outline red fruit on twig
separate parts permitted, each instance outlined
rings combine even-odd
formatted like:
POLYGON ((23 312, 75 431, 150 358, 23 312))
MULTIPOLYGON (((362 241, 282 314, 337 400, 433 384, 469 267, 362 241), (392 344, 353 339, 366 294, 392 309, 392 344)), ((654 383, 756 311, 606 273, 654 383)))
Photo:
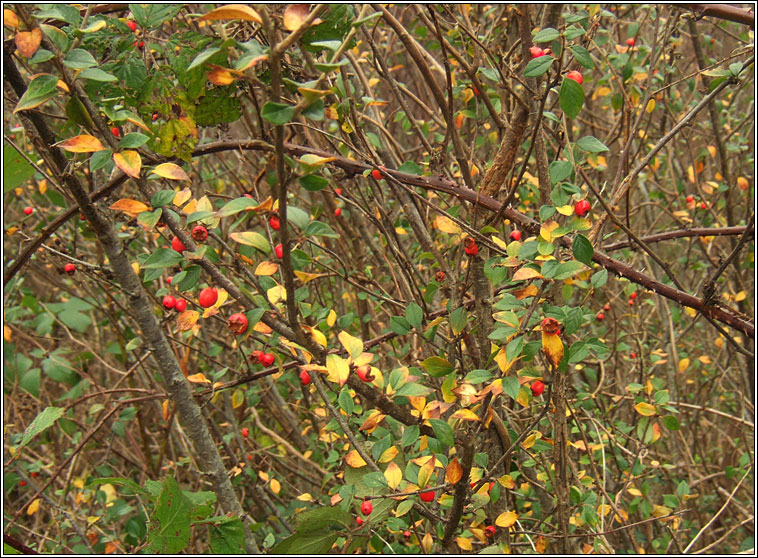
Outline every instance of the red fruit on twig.
POLYGON ((64 267, 64 271, 70 275, 74 274, 76 270, 76 268, 75 264, 68 262, 70 263, 66 263, 64 267))
POLYGON ((538 380, 534 382, 533 382, 531 386, 531 390, 533 394, 534 398, 539 396, 543 393, 545 388, 545 384, 542 381, 538 380))
POLYGON ((199 295, 198 300, 199 304, 204 308, 208 308, 213 306, 217 302, 218 298, 218 290, 212 287, 207 287, 202 290, 199 295))
POLYGON ((196 225, 192 230, 191 234, 193 239, 197 242, 204 242, 208 237, 208 233, 207 228, 201 225, 196 225))
POLYGON ((172 249, 173 249, 178 252, 181 253, 187 249, 186 247, 178 237, 174 236, 171 243, 172 249))
POLYGON ((179 312, 183 312, 186 310, 187 306, 187 301, 184 299, 180 298, 176 300, 175 310, 179 312))
POLYGON ((379 180, 383 178, 382 172, 377 169, 375 169, 371 171, 371 174, 374 179, 379 180))
POLYGON ((520 241, 522 236, 520 231, 516 230, 515 230, 510 233, 510 238, 514 241, 520 241))
POLYGON ((280 221, 278 217, 274 215, 272 215, 269 219, 269 223, 270 227, 274 230, 280 230, 281 226, 281 225, 280 221))
POLYGON ((163 299, 162 304, 165 308, 170 310, 171 309, 175 308, 176 304, 176 300, 174 296, 170 295, 166 295, 163 299))
POLYGON ((235 313, 229 317, 228 321, 228 325, 229 329, 233 334, 238 335, 244 334, 248 327, 248 319, 245 314, 241 313, 235 313))
POLYGON ((241 429, 241 432, 242 436, 246 438, 249 437, 249 428, 247 427, 245 427, 241 429))
POLYGON ((33 214, 34 210, 34 208, 30 206, 26 206, 23 211, 25 215, 29 216, 29 215, 33 214))
POLYGON ((370 515, 373 509, 373 506, 371 502, 372 501, 366 500, 361 503, 360 509, 362 514, 367 516, 370 515))
POLYGON ((275 247, 275 253, 276 255, 280 260, 283 256, 283 251, 282 244, 277 244, 275 247))
POLYGON ((342 211, 342 209, 340 208, 336 208, 334 211, 334 215, 335 217, 339 217, 341 215, 342 211))
POLYGON ((309 385, 312 381, 310 375, 307 371, 304 370, 300 372, 299 377, 302 385, 305 386, 309 385))
POLYGON ((374 377, 371 373, 371 366, 367 364, 356 368, 356 374, 365 382, 369 382, 373 381, 374 377))
POLYGON ((260 363, 267 367, 272 365, 273 364, 275 360, 275 356, 271 353, 264 353, 260 358, 260 363))
POLYGON ((577 71, 571 71, 567 73, 566 78, 569 79, 576 81, 580 86, 583 82, 583 78, 581 73, 577 71))
POLYGON ((255 363, 259 363, 261 360, 261 358, 264 354, 264 352, 260 350, 253 350, 251 354, 251 360, 255 363))
POLYGON ((539 57, 543 56, 547 53, 541 48, 537 46, 533 46, 529 48, 529 51, 533 59, 539 57))
POLYGON ((434 501, 435 497, 435 492, 432 490, 428 490, 420 493, 420 499, 425 502, 430 502, 434 501))
POLYGON ((590 211, 591 207, 589 202, 585 199, 581 200, 575 204, 575 214, 580 217, 582 217, 590 211))
POLYGON ((137 23, 133 20, 128 20, 126 24, 132 32, 137 30, 137 23))
POLYGON ((631 37, 629 38, 627 38, 625 42, 629 47, 633 47, 635 44, 635 39, 631 37))

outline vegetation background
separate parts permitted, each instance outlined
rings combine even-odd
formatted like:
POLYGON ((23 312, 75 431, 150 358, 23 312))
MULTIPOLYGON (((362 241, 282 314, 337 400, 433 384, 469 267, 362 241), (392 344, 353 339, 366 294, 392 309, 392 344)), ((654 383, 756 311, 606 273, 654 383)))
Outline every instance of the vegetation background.
POLYGON ((755 91, 753 11, 726 5, 522 4, 391 5, 4 4, 3 319, 4 552, 9 553, 479 553, 727 553, 754 552, 754 251, 755 91))

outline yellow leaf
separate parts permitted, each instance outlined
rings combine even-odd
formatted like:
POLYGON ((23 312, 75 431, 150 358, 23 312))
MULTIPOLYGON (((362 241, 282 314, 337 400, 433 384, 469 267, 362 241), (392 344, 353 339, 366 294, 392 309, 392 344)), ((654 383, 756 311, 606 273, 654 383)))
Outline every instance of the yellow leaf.
POLYGON ((305 284, 315 279, 322 277, 328 276, 327 272, 318 274, 316 273, 311 273, 295 270, 294 273, 298 279, 300 279, 303 284, 305 284))
MULTIPOLYGON (((293 31, 299 28, 308 17, 310 4, 290 4, 286 9, 283 16, 283 23, 285 28, 289 31, 293 31)), ((322 21, 318 18, 310 25, 316 25, 322 21)))
POLYGON ((456 542, 461 549, 465 551, 471 551, 472 549, 472 543, 470 539, 462 537, 457 537, 456 542))
POLYGON ((656 505, 653 506, 652 515, 657 518, 666 516, 671 514, 672 509, 665 506, 656 505))
POLYGON ((63 141, 58 144, 64 150, 75 153, 90 153, 104 150, 105 148, 98 138, 90 135, 84 134, 63 141))
POLYGON ((493 236, 490 238, 493 243, 503 250, 507 250, 507 246, 506 242, 499 238, 495 236, 493 236))
POLYGON ((705 355, 703 355, 697 358, 703 364, 709 364, 712 362, 709 356, 705 355))
POLYGON ((313 154, 306 154, 301 157, 298 162, 305 166, 309 172, 317 169, 321 167, 325 164, 336 160, 336 157, 323 157, 313 154))
POLYGON ((518 281, 536 278, 542 278, 543 276, 540 272, 532 268, 528 267, 522 267, 514 273, 512 280, 514 281, 518 281))
POLYGON ((432 537, 429 532, 426 532, 424 536, 421 541, 421 545, 424 553, 429 554, 433 545, 433 541, 432 537))
POLYGON ((366 466, 367 464, 363 458, 359 454, 356 450, 351 450, 345 457, 345 462, 351 467, 356 468, 360 468, 366 466))
POLYGON ((535 443, 537 439, 538 438, 537 433, 532 433, 534 434, 530 434, 522 443, 521 446, 525 449, 529 449, 534 446, 535 443))
POLYGON ((131 217, 136 217, 140 213, 148 210, 151 208, 144 203, 136 200, 128 199, 120 199, 111 205, 110 209, 127 213, 131 217))
POLYGON ((537 286, 531 284, 524 288, 525 289, 520 289, 512 292, 517 300, 522 300, 529 297, 536 296, 538 292, 537 286))
POLYGON ((563 206, 559 206, 555 208, 558 212, 558 213, 565 216, 569 216, 573 214, 575 210, 573 206, 571 205, 565 205, 563 206))
POLYGON ((341 386, 346 382, 350 372, 349 361, 335 354, 328 354, 326 361, 326 365, 328 372, 327 380, 332 382, 337 383, 341 386))
POLYGON ((3 9, 3 25, 10 28, 14 29, 18 29, 19 25, 17 15, 12 10, 8 9, 3 9))
POLYGON ((453 485, 458 483, 462 477, 463 470, 461 465, 456 455, 449 463, 446 469, 445 481, 453 485))
POLYGON ((248 6, 239 4, 230 4, 212 10, 198 19, 198 21, 221 20, 239 20, 252 21, 260 24, 262 21, 259 14, 253 9, 248 6))
POLYGON ((139 178, 142 161, 138 152, 131 150, 124 150, 122 153, 113 153, 113 159, 117 167, 127 175, 134 178, 139 178))
POLYGON ((203 373, 198 373, 196 374, 187 376, 187 380, 190 382, 195 383, 211 383, 211 381, 206 378, 203 373))
POLYGON ((269 301, 272 305, 276 305, 277 302, 282 301, 286 301, 286 288, 280 285, 277 285, 267 290, 267 297, 269 301))
POLYGON ((551 242, 552 238, 552 232, 560 226, 556 221, 549 221, 542 224, 540 230, 540 237, 544 239, 547 242, 551 242))
POLYGON ((186 188, 176 193, 172 202, 175 206, 180 207, 185 203, 192 197, 192 191, 188 188, 186 188))
POLYGON ((170 400, 167 399, 163 401, 162 406, 162 414, 164 421, 168 421, 168 420, 170 416, 170 400))
POLYGON ((508 528, 515 524, 515 523, 518 518, 518 514, 514 511, 508 511, 502 513, 496 518, 495 523, 498 527, 508 528))
POLYGON ((244 390, 238 389, 233 392, 232 398, 232 407, 235 409, 239 408, 243 404, 245 400, 245 395, 244 390))
POLYGON ((650 99, 647 104, 645 109, 648 114, 652 113, 655 109, 656 103, 655 99, 650 99))
POLYGON ((502 475, 498 480, 499 483, 504 487, 508 489, 512 489, 515 488, 515 482, 513 478, 509 475, 502 475))
POLYGON ((385 463, 390 462, 398 455, 399 451, 396 446, 392 446, 384 451, 380 457, 377 461, 380 463, 385 463))
POLYGON ((189 176, 186 173, 181 167, 173 163, 164 163, 155 167, 152 171, 155 174, 164 178, 175 180, 190 180, 189 176))
POLYGON ((363 351, 363 341, 351 335, 345 331, 341 331, 338 335, 338 338, 343 346, 348 352, 353 360, 359 357, 363 351))
POLYGON ((269 276, 274 274, 278 271, 279 265, 276 263, 268 261, 262 261, 257 267, 254 273, 257 276, 269 276))
POLYGON ((609 94, 611 92, 610 88, 606 87, 601 87, 597 89, 596 89, 594 93, 593 94, 593 100, 598 98, 599 97, 605 96, 609 94))
POLYGON ((12 332, 11 328, 7 325, 3 325, 4 331, 4 339, 5 341, 10 343, 11 341, 12 336, 12 332))
POLYGON ((426 460, 425 464, 421 466, 418 475, 418 480, 417 484, 422 488, 427 486, 430 478, 434 470, 436 460, 435 456, 427 456, 429 457, 422 458, 426 460))
POLYGON ((178 316, 177 321, 177 326, 180 331, 186 331, 192 328, 197 322, 199 318, 199 313, 194 310, 188 310, 183 312, 178 316))
POLYGON ((316 328, 309 326, 303 324, 302 327, 310 334, 314 341, 326 349, 327 344, 327 340, 325 335, 321 331, 316 328))
POLYGON ((384 475, 390 488, 394 490, 397 488, 402 480, 402 472, 398 465, 393 462, 390 462, 385 470, 384 475))
POLYGON ((455 412, 450 418, 463 420, 468 421, 478 421, 481 419, 474 412, 468 409, 462 409, 455 412))
POLYGON ((326 323, 330 328, 333 327, 336 322, 337 316, 336 312, 332 309, 331 309, 326 319, 326 323))
POLYGON ((563 343, 558 334, 549 334, 543 331, 542 334, 542 347, 548 359, 554 367, 557 367, 563 357, 564 351, 563 343))
POLYGON ((270 482, 270 487, 272 491, 275 494, 279 494, 280 490, 281 490, 281 486, 280 482, 276 479, 272 478, 270 482))
POLYGON ((313 497, 308 493, 304 493, 300 495, 296 498, 296 499, 300 501, 310 502, 314 502, 315 501, 313 497))
POLYGON ((688 358, 684 358, 679 361, 679 365, 678 366, 679 372, 684 372, 688 367, 690 363, 690 359, 688 358))
POLYGON ((642 416, 652 416, 656 414, 656 410, 654 406, 648 403, 644 402, 640 402, 634 406, 635 410, 642 416))
POLYGON ((438 215, 435 219, 435 224, 437 228, 441 231, 445 233, 452 234, 461 234, 461 228, 449 218, 442 215, 438 215))
POLYGON ((386 415, 377 410, 373 410, 369 415, 369 416, 359 428, 359 431, 370 433, 382 422, 386 415))
POLYGON ((41 502, 41 498, 37 498, 29 505, 26 512, 29 516, 33 515, 39 510, 41 502))

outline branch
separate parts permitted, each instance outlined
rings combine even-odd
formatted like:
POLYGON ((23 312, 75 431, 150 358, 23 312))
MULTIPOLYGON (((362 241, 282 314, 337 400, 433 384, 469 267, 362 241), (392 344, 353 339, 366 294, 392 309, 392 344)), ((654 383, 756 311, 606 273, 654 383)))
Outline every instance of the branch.
POLYGON ((755 16, 754 12, 726 4, 681 4, 673 6, 682 9, 687 9, 695 13, 700 18, 710 16, 735 22, 745 24, 753 28, 755 27, 755 16))

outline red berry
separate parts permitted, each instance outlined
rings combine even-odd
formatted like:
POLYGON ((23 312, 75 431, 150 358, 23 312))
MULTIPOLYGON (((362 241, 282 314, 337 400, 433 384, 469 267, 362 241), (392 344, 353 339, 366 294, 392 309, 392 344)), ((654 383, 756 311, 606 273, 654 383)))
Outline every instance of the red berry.
POLYGON ((576 81, 580 86, 583 82, 583 78, 581 73, 577 71, 574 70, 567 73, 566 78, 569 79, 576 81))
POLYGON ((311 382, 311 378, 308 372, 304 370, 300 372, 299 377, 302 385, 305 386, 309 385, 311 382))
POLYGON ((207 287, 202 290, 199 294, 198 300, 200 305, 204 308, 208 308, 213 306, 217 302, 218 298, 218 293, 217 289, 211 287, 207 287))
POLYGON ((169 276, 167 279, 167 283, 170 284, 172 283, 173 277, 174 276, 169 276))
POLYGON ((365 382, 371 382, 374 378, 371 373, 371 366, 367 364, 356 368, 356 374, 365 382))
POLYGON ((277 244, 275 247, 275 253, 276 255, 280 260, 283 256, 283 251, 282 244, 277 244))
POLYGON ((34 210, 34 208, 30 206, 26 206, 23 211, 26 216, 33 214, 34 210))
POLYGON ((338 196, 342 196, 342 189, 340 188, 336 188, 335 191, 336 195, 338 196))
POLYGON ((208 233, 207 228, 201 225, 198 225, 193 228, 191 233, 193 239, 197 242, 204 242, 208 237, 208 233))
POLYGON ((38 472, 34 471, 36 472, 31 472, 30 475, 33 478, 35 478, 39 476, 39 472, 38 472))
POLYGON ((248 319, 245 314, 241 313, 235 313, 229 317, 228 322, 228 326, 231 332, 236 335, 240 335, 244 333, 248 327, 248 319))
POLYGON ((334 211, 334 215, 335 217, 339 217, 340 216, 342 212, 341 208, 336 208, 334 211))
POLYGON ((275 360, 275 356, 271 353, 264 353, 260 358, 260 363, 267 367, 272 365, 273 364, 275 360))
POLYGON ((694 201, 694 197, 691 195, 690 195, 686 197, 686 202, 692 202, 694 201))
POLYGON ((703 210, 707 209, 707 204, 706 202, 702 202, 700 206, 703 210))
POLYGON ((516 230, 515 230, 510 233, 510 238, 515 241, 520 241, 521 237, 522 236, 520 231, 516 230))
POLYGON ((242 436, 246 438, 249 437, 249 428, 247 427, 245 427, 241 429, 241 432, 242 436))
POLYGON ((635 39, 631 37, 625 40, 626 44, 630 47, 633 47, 635 43, 635 39))
POLYGON ((596 319, 599 321, 603 321, 604 317, 604 314, 601 312, 596 315, 596 319))
POLYGON ((576 203, 575 208, 575 214, 581 218, 589 212, 591 207, 589 202, 585 199, 576 203))
POLYGON ((26 481, 22 480, 19 483, 20 486, 23 487, 27 485, 26 481))
POLYGON ((278 217, 274 215, 272 215, 269 219, 269 224, 271 228, 278 231, 281 227, 281 225, 280 221, 278 217))
POLYGON ((603 308, 605 311, 609 311, 610 309, 610 304, 605 304, 603 307, 603 308))
POLYGON ((464 250, 467 255, 472 256, 476 256, 478 253, 478 247, 475 241, 469 237, 468 237, 466 241, 467 245, 466 245, 464 250))
POLYGON ((533 394, 534 398, 539 396, 543 393, 545 388, 545 384, 542 381, 538 380, 534 382, 533 382, 531 386, 531 390, 533 394))
POLYGON ((496 527, 491 525, 485 528, 485 533, 487 537, 492 537, 495 535, 496 531, 496 527))
POLYGON ((379 180, 383 178, 382 172, 377 169, 375 169, 371 171, 371 174, 374 179, 379 180))
POLYGON ((404 538, 409 539, 411 536, 411 532, 409 530, 405 530, 403 534, 404 538))
POLYGON ((426 490, 428 491, 421 492, 420 495, 420 499, 425 502, 430 502, 434 501, 435 497, 435 492, 432 490, 426 490))
POLYGON ((138 41, 140 42, 135 42, 135 46, 139 49, 143 49, 144 47, 144 42, 142 41, 138 41))
POLYGON ((250 199, 254 198, 253 197, 251 194, 247 193, 242 196, 250 199))
POLYGON ((253 460, 253 456, 252 454, 248 454, 247 456, 247 460, 251 461, 253 460))
POLYGON ((435 276, 436 281, 438 282, 442 282, 445 280, 446 276, 444 272, 442 271, 438 271, 435 276))
POLYGON ((264 352, 260 350, 253 350, 251 354, 251 358, 255 364, 261 361, 261 358, 264 354, 264 352))
POLYGON ((533 59, 539 57, 543 56, 547 53, 541 48, 537 46, 533 46, 529 48, 529 51, 533 59))
POLYGON ((637 292, 632 292, 629 298, 633 300, 637 298, 638 295, 637 292))
POLYGON ((184 299, 180 298, 176 300, 176 303, 174 309, 179 312, 183 312, 186 310, 187 306, 187 301, 184 299))
POLYGON ((356 523, 359 527, 360 526, 364 523, 364 520, 360 517, 356 517, 356 523))
POLYGON ((367 516, 370 515, 373 509, 373 506, 371 502, 372 501, 366 500, 361 503, 360 509, 362 514, 367 516))
POLYGON ((64 267, 64 271, 70 275, 71 275, 76 271, 76 267, 75 264, 71 263, 67 263, 64 267))
POLYGON ((156 113, 153 113, 152 118, 153 121, 157 121, 159 117, 159 115, 156 111, 156 113))
POLYGON ((129 20, 126 24, 129 28, 132 31, 136 31, 137 27, 137 23, 133 20, 129 20))
POLYGON ((120 131, 118 127, 115 126, 111 128, 111 131, 114 137, 120 137, 120 131))
POLYGON ((174 236, 171 243, 172 248, 176 251, 180 253, 181 253, 187 249, 186 247, 178 237, 174 236))
POLYGON ((636 355, 637 356, 635 352, 631 352, 633 353, 630 353, 630 358, 632 359, 636 359, 636 355))
POLYGON ((472 86, 473 92, 475 96, 479 96, 481 94, 476 86, 472 86))
POLYGON ((162 304, 166 309, 173 309, 176 305, 176 300, 174 296, 170 295, 166 295, 163 299, 162 304))

